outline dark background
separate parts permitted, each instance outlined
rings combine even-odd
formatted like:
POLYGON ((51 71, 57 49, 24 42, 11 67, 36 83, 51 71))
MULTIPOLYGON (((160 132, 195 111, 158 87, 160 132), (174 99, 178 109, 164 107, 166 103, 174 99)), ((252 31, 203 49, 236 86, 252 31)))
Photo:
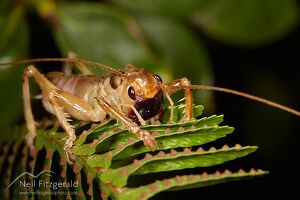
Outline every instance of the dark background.
MULTIPOLYGON (((242 161, 243 166, 256 166, 270 171, 269 175, 262 178, 243 182, 228 184, 223 187, 218 186, 221 190, 217 193, 222 197, 232 197, 233 199, 262 197, 270 199, 275 198, 283 199, 290 195, 294 197, 300 197, 296 181, 299 177, 298 147, 300 126, 299 118, 288 113, 277 110, 264 105, 228 95, 221 95, 217 94, 217 110, 221 113, 225 113, 225 121, 236 127, 236 133, 233 139, 239 141, 243 144, 254 144, 259 146, 258 151, 254 154, 242 161), (233 187, 234 194, 228 191, 233 187)), ((216 75, 216 85, 224 85, 244 91, 248 91, 256 95, 288 105, 299 110, 300 95, 299 90, 300 83, 299 78, 299 67, 300 63, 299 58, 299 35, 300 31, 299 27, 284 38, 274 44, 251 50, 229 48, 225 46, 220 45, 209 42, 209 48, 212 52, 216 75)), ((209 188, 205 191, 209 195, 213 195, 214 188, 209 188)))

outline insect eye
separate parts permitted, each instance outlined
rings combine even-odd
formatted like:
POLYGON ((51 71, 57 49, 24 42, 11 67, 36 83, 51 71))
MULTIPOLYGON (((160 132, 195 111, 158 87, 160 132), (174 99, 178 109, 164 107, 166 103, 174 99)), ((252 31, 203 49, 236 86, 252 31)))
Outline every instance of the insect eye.
POLYGON ((131 86, 129 86, 128 89, 128 93, 129 97, 133 100, 135 100, 136 97, 135 94, 134 88, 131 86))
POLYGON ((156 74, 155 77, 156 80, 161 83, 162 81, 161 77, 160 76, 156 74))

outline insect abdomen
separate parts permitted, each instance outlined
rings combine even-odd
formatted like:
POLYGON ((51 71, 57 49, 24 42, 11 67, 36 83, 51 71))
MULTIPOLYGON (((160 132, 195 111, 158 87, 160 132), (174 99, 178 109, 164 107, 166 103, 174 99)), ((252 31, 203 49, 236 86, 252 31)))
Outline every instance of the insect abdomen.
MULTIPOLYGON (((63 74, 58 72, 57 74, 55 73, 56 74, 51 73, 49 76, 49 80, 55 85, 62 90, 66 92, 74 95, 80 98, 84 99, 84 98, 87 94, 92 92, 93 93, 91 90, 95 90, 96 86, 102 83, 105 77, 103 76, 97 75, 83 76, 79 75, 69 76, 64 76, 60 74, 63 74)), ((84 100, 88 101, 88 98, 84 100)))

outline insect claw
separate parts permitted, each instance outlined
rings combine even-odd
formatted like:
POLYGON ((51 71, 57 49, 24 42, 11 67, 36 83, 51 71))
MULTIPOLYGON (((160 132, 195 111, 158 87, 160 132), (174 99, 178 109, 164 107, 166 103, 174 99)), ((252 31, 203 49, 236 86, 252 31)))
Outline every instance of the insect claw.
POLYGON ((30 148, 31 150, 34 146, 34 141, 36 134, 34 133, 29 132, 25 135, 25 139, 27 144, 30 148))
POLYGON ((136 134, 138 134, 145 145, 145 146, 149 147, 152 151, 155 151, 157 148, 157 141, 151 136, 149 132, 142 130, 141 130, 136 134))
POLYGON ((72 165, 73 165, 76 158, 75 157, 70 150, 70 148, 64 148, 66 155, 67 162, 72 165))
POLYGON ((157 142, 154 138, 150 137, 149 139, 150 139, 148 143, 148 147, 153 151, 155 151, 157 148, 157 142))
POLYGON ((67 154, 67 161, 69 164, 73 165, 76 158, 75 157, 71 152, 67 152, 66 156, 67 154))
POLYGON ((66 153, 67 157, 67 162, 70 164, 74 164, 73 160, 74 161, 75 161, 75 157, 72 153, 70 149, 73 145, 73 143, 76 139, 76 135, 74 134, 75 135, 71 135, 66 141, 65 146, 64 144, 64 149, 66 153))
POLYGON ((155 139, 150 136, 151 137, 147 137, 143 139, 143 141, 145 145, 145 146, 149 147, 152 151, 155 151, 157 148, 157 143, 155 139))
POLYGON ((184 116, 178 121, 181 122, 187 122, 188 121, 196 119, 195 118, 188 115, 184 109, 184 116))
POLYGON ((173 124, 174 122, 174 121, 170 119, 167 123, 168 124, 173 124))

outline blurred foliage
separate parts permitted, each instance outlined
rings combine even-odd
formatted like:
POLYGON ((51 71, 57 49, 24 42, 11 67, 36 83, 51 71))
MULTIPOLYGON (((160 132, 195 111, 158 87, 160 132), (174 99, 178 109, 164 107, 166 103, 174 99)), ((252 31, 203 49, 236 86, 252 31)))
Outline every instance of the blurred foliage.
MULTIPOLYGON (((70 51, 76 52, 82 58, 94 60, 118 69, 129 63, 146 68, 161 75, 166 82, 186 75, 195 84, 213 84, 214 80, 213 73, 213 68, 201 36, 205 36, 229 45, 248 47, 260 46, 273 42, 288 33, 298 22, 298 9, 294 0, 204 0, 117 0, 95 1, 65 1, 43 0, 1 0, 0 5, 0 62, 11 61, 31 57, 33 40, 29 41, 29 36, 33 34, 31 16, 39 17, 48 28, 52 35, 61 55, 64 56, 70 51)), ((15 123, 22 115, 22 100, 21 89, 22 67, 10 66, 0 66, 0 88, 1 92, 0 105, 0 127, 5 127, 15 123)), ((211 107, 213 99, 210 93, 201 93, 201 96, 197 96, 206 107, 211 107)), ((43 55, 48 57, 53 55, 43 55)))

